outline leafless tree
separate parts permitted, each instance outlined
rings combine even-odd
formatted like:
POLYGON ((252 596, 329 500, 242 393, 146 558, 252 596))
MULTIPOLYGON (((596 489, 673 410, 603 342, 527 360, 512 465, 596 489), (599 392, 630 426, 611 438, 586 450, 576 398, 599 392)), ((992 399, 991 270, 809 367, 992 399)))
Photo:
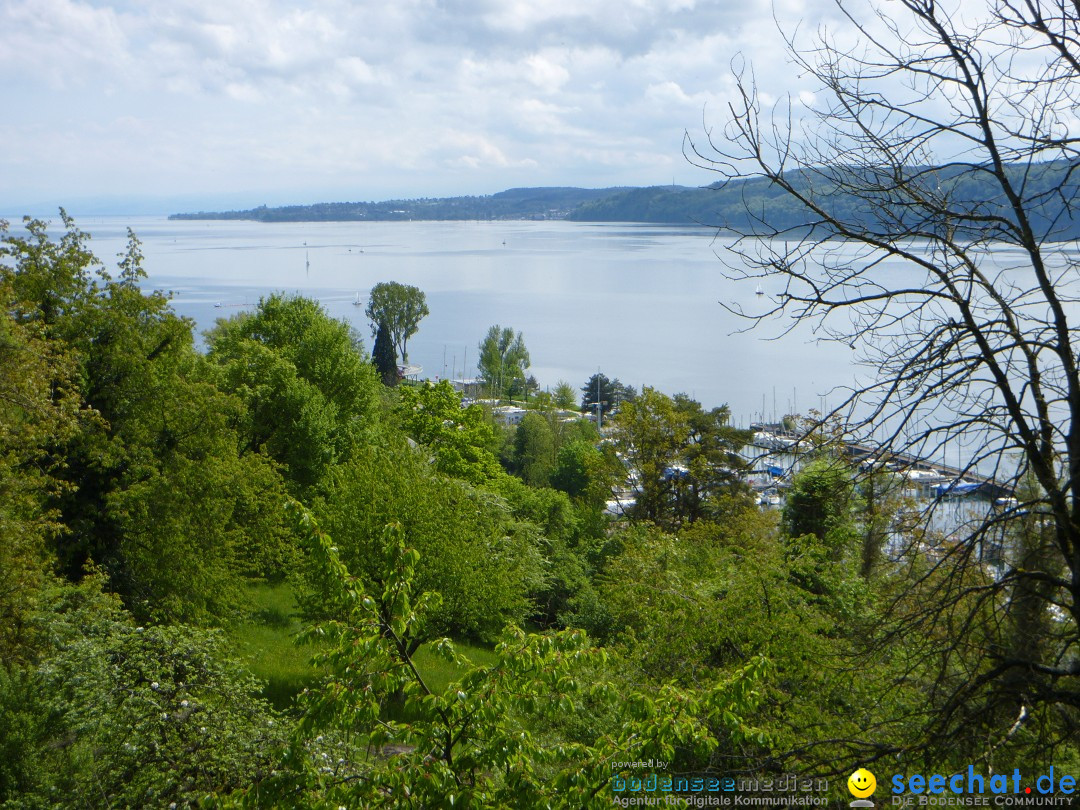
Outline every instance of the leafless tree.
POLYGON ((935 459, 964 450, 963 473, 993 479, 1006 499, 916 566, 914 548, 906 555, 908 584, 884 614, 877 641, 904 640, 924 656, 902 676, 920 681, 928 697, 917 740, 877 747, 877 755, 920 752, 925 757, 962 745, 991 767, 1020 741, 1045 747, 1078 732, 1080 717, 1080 332, 1080 257, 1071 241, 1079 234, 1080 4, 1072 0, 988 0, 986 4, 896 0, 879 6, 837 3, 859 34, 854 51, 821 29, 807 48, 795 34, 786 38, 796 68, 818 83, 815 103, 805 110, 793 99, 765 106, 750 69, 737 70, 738 94, 724 130, 688 139, 687 154, 745 195, 745 217, 722 225, 737 232, 725 270, 731 278, 767 280, 781 291, 763 312, 738 311, 755 324, 811 322, 820 338, 848 343, 876 373, 854 387, 835 412, 844 414, 855 440, 876 432, 887 451, 935 459), (1002 549, 992 566, 990 548, 1002 549))

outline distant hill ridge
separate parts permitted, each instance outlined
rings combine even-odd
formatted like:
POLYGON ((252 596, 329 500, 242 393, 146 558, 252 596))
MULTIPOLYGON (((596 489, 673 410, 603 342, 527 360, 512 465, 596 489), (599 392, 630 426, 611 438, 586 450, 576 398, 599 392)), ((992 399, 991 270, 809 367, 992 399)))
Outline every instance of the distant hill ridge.
MULTIPOLYGON (((454 220, 563 220, 579 222, 631 222, 677 225, 696 225, 761 233, 763 220, 781 230, 807 228, 815 221, 810 211, 765 178, 750 179, 700 188, 676 186, 585 188, 563 187, 514 188, 490 195, 365 202, 336 202, 231 211, 172 214, 171 220, 250 220, 264 222, 454 220)), ((838 168, 823 172, 793 174, 792 182, 841 219, 885 233, 928 234, 946 226, 962 238, 964 221, 941 222, 936 213, 912 205, 910 199, 894 191, 893 175, 871 169, 838 168), (870 197, 856 197, 841 190, 852 180, 880 185, 880 192, 870 197)), ((1039 237, 1056 241, 1080 239, 1080 213, 1074 210, 1080 188, 1075 165, 1060 161, 1009 169, 1017 182, 1023 179, 1027 209, 1039 237)), ((904 174, 918 177, 921 184, 947 196, 951 210, 959 216, 970 213, 979 216, 970 235, 985 234, 995 218, 1010 222, 1013 218, 1005 197, 979 167, 953 165, 937 167, 909 167, 904 174)))
POLYGON ((625 189, 618 188, 592 189, 557 187, 509 189, 492 195, 389 200, 377 202, 340 202, 274 207, 261 206, 253 209, 235 211, 174 214, 169 218, 178 220, 235 219, 268 222, 301 221, 355 221, 537 219, 565 219, 571 211, 588 202, 608 197, 625 189))

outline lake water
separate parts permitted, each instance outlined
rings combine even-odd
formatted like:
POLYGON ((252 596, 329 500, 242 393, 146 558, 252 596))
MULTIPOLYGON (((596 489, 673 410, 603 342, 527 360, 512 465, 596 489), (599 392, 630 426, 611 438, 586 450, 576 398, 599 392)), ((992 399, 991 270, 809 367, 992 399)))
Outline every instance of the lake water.
POLYGON ((635 386, 649 385, 670 394, 687 392, 709 407, 728 402, 738 424, 838 403, 837 389, 873 372, 856 365, 853 352, 845 345, 818 341, 804 325, 772 341, 787 323, 749 334, 738 334, 746 325, 717 302, 739 305, 751 312, 764 310, 772 289, 757 297, 754 284, 725 279, 721 258, 725 242, 709 229, 627 224, 585 224, 558 222, 265 223, 214 221, 171 222, 163 218, 87 218, 77 224, 92 235, 93 251, 109 265, 123 248, 129 224, 143 242, 150 287, 173 291, 174 310, 193 319, 201 331, 218 319, 255 306, 261 297, 277 290, 317 298, 332 316, 350 321, 371 348, 371 332, 362 307, 353 305, 377 282, 392 281, 415 285, 426 292, 430 313, 409 343, 409 357, 431 377, 474 376, 479 342, 493 323, 522 331, 540 387, 553 387, 562 378, 579 388, 597 370, 635 386))
POLYGON ((175 222, 160 218, 81 218, 77 224, 92 235, 91 248, 110 267, 124 245, 129 224, 143 242, 149 288, 173 290, 173 308, 206 330, 218 319, 255 306, 261 297, 277 290, 316 298, 332 316, 350 321, 371 348, 370 324, 354 301, 381 280, 416 285, 425 291, 430 313, 408 344, 410 360, 431 377, 474 376, 479 342, 493 323, 522 331, 541 388, 566 380, 578 388, 597 370, 639 388, 646 384, 670 394, 685 391, 709 406, 727 403, 741 422, 785 413, 822 407, 833 387, 850 383, 856 371, 847 348, 815 343, 806 329, 774 342, 763 339, 765 334, 734 334, 745 326, 717 302, 738 303, 752 310, 764 307, 752 284, 737 284, 724 278, 714 233, 708 229, 552 222, 262 223, 216 221, 175 222))

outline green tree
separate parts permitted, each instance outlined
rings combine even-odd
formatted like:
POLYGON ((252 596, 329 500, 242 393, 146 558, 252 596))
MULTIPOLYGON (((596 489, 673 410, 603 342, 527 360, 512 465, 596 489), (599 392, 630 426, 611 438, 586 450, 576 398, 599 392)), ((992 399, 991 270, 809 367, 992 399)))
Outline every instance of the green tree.
POLYGON ((514 375, 511 380, 507 392, 508 397, 512 398, 521 398, 528 402, 530 393, 538 391, 540 385, 534 375, 522 376, 518 376, 514 375))
POLYGON ((584 439, 575 439, 564 444, 558 451, 557 462, 550 476, 552 486, 593 508, 603 508, 610 497, 614 486, 625 476, 626 470, 615 454, 614 448, 609 444, 598 447, 595 442, 584 439))
POLYGON ((481 484, 494 478, 502 472, 493 450, 498 440, 480 405, 462 406, 461 394, 454 390, 448 381, 444 380, 436 384, 402 387, 395 412, 405 433, 433 454, 437 469, 446 474, 476 484, 481 484))
POLYGON ((408 339, 417 332, 420 320, 429 314, 425 293, 415 286, 405 285, 395 282, 380 282, 372 287, 365 312, 372 325, 372 336, 376 337, 381 324, 385 324, 390 334, 392 344, 396 349, 404 365, 408 363, 407 346, 408 339))
MULTIPOLYGON (((244 409, 240 401, 216 389, 212 367, 194 350, 190 322, 176 316, 162 293, 143 294, 138 285, 145 274, 138 240, 131 233, 114 278, 85 247, 87 237, 65 216, 65 234, 57 243, 50 239, 45 222, 26 220, 27 236, 5 236, 2 250, 13 262, 3 267, 0 285, 11 292, 11 313, 16 323, 58 346, 57 357, 69 357, 81 407, 96 416, 80 420, 78 431, 55 434, 39 464, 61 480, 42 512, 56 516, 65 529, 54 537, 58 569, 72 579, 81 577, 89 560, 109 573, 111 585, 138 615, 211 621, 226 617, 239 595, 236 583, 241 549, 252 550, 284 539, 280 513, 263 508, 260 496, 279 503, 284 491, 274 468, 237 458, 240 440, 233 426, 244 409)), ((49 396, 62 403, 65 394, 59 389, 49 396)))
POLYGON ((721 495, 746 494, 739 475, 746 465, 738 453, 748 434, 730 427, 727 406, 705 411, 699 403, 682 394, 672 398, 646 386, 640 396, 623 404, 614 421, 616 445, 625 456, 636 491, 635 512, 648 520, 672 526, 702 519, 709 514, 710 504, 721 495))
POLYGON ((39 321, 52 331, 86 298, 94 293, 93 269, 100 269, 100 263, 87 246, 89 235, 76 227, 74 220, 61 207, 60 212, 64 232, 58 241, 50 238, 47 221, 24 217, 23 222, 27 235, 23 237, 10 236, 8 221, 0 220, 0 232, 3 236, 0 256, 10 259, 11 265, 0 264, 0 271, 10 286, 16 305, 15 316, 18 321, 39 321))
POLYGON ((514 440, 514 466, 519 476, 530 486, 547 486, 555 460, 555 437, 547 419, 537 413, 531 412, 525 414, 515 431, 514 440))
POLYGON ((581 390, 583 394, 581 410, 586 413, 595 414, 599 408, 602 419, 606 419, 616 411, 622 403, 634 400, 636 396, 635 389, 622 383, 617 379, 610 379, 605 375, 599 372, 591 376, 581 390))
POLYGON ((675 407, 673 400, 655 389, 644 387, 640 396, 621 407, 616 422, 615 443, 624 455, 632 477, 636 478, 634 511, 644 519, 657 523, 669 521, 672 517, 677 479, 687 472, 681 463, 680 452, 685 447, 690 434, 688 415, 675 407))
POLYGON ((855 536, 854 509, 854 471, 839 458, 826 456, 810 462, 794 476, 783 510, 783 529, 790 538, 813 534, 833 550, 834 555, 838 560, 843 554, 853 552, 852 542, 855 536))
POLYGON ((477 367, 486 386, 501 399, 517 386, 523 390, 526 379, 526 371, 530 365, 530 357, 523 340, 521 331, 515 335, 512 328, 493 325, 479 345, 479 358, 477 367))
MULTIPOLYGON (((328 529, 333 530, 342 560, 371 588, 381 587, 383 574, 381 567, 386 523, 400 523, 424 557, 416 571, 417 582, 441 595, 440 607, 429 614, 430 624, 408 638, 412 645, 446 634, 493 639, 507 622, 522 622, 528 611, 527 594, 538 587, 542 577, 539 555, 529 535, 517 529, 507 506, 491 495, 440 474, 429 463, 424 452, 403 444, 402 446, 364 447, 348 462, 334 468, 317 509, 328 529)), ((321 607, 321 584, 311 579, 311 596, 305 601, 318 611, 321 607)))
POLYGON ((383 384, 389 387, 397 386, 398 381, 398 370, 397 357, 390 334, 389 330, 385 322, 380 322, 375 340, 372 359, 378 373, 383 384))
POLYGON ((319 304, 306 298, 273 295, 261 300, 257 311, 222 321, 208 335, 211 359, 221 368, 220 383, 225 389, 238 395, 246 407, 240 424, 243 451, 264 452, 284 466, 288 480, 301 490, 315 485, 335 462, 347 458, 354 444, 376 425, 377 383, 376 373, 348 324, 329 318, 319 304))
POLYGON ((559 380, 553 393, 553 400, 556 407, 567 410, 577 409, 577 400, 576 391, 570 383, 564 380, 559 380))
POLYGON ((289 724, 257 696, 259 685, 227 656, 228 642, 222 633, 177 625, 137 626, 115 597, 102 593, 103 577, 94 574, 77 586, 65 584, 47 588, 35 619, 44 630, 34 663, 0 668, 0 802, 4 807, 194 806, 210 791, 227 792, 266 778, 283 748, 289 724))
POLYGON ((34 637, 31 618, 48 571, 52 568, 47 545, 64 531, 54 499, 64 487, 62 461, 49 452, 50 446, 67 441, 81 429, 80 421, 91 415, 78 413, 81 402, 76 386, 74 359, 61 343, 44 338, 38 325, 17 323, 13 317, 10 283, 0 277, 0 660, 13 660, 27 651, 34 637))
POLYGON ((330 638, 330 648, 321 658, 330 671, 328 682, 305 697, 306 713, 290 752, 276 775, 245 796, 249 805, 278 800, 305 806, 398 807, 407 802, 422 806, 491 808, 552 806, 587 808, 611 806, 612 762, 658 759, 683 763, 702 762, 721 745, 736 747, 761 735, 742 719, 758 704, 758 687, 768 669, 762 658, 691 693, 669 683, 648 692, 619 689, 604 676, 606 654, 590 646, 580 630, 532 636, 511 627, 504 635, 491 666, 473 666, 444 638, 433 649, 464 670, 461 678, 440 692, 432 689, 419 672, 406 638, 424 624, 438 597, 418 590, 414 575, 423 556, 405 544, 401 528, 389 527, 378 586, 369 588, 350 576, 331 541, 307 518, 312 560, 322 573, 323 590, 339 610, 340 620, 320 627, 320 636, 330 638), (612 719, 603 728, 585 727, 575 739, 535 729, 555 729, 586 709, 612 719), (388 703, 404 695, 405 719, 383 720, 388 703), (350 743, 324 755, 325 735, 336 732, 350 743))
POLYGON ((706 411, 697 402, 682 394, 672 398, 646 386, 640 396, 623 404, 614 421, 616 445, 624 455, 635 485, 636 497, 635 512, 650 521, 671 525, 700 520, 708 514, 711 502, 722 495, 746 493, 738 474, 746 466, 738 453, 748 434, 730 427, 727 407, 721 407, 706 411))
POLYGON ((750 437, 749 432, 736 429, 730 423, 730 411, 726 404, 706 411, 700 403, 681 393, 674 396, 675 407, 686 419, 688 434, 680 455, 680 462, 686 469, 685 475, 680 476, 677 483, 677 514, 680 519, 693 522, 708 515, 710 501, 722 494, 742 494, 746 491, 741 478, 748 466, 739 453, 750 437))
POLYGON ((107 513, 120 534, 117 555, 102 557, 101 563, 109 566, 113 587, 121 591, 137 616, 159 620, 210 622, 233 618, 243 599, 238 573, 280 578, 297 558, 293 537, 280 506, 289 492, 275 464, 263 455, 238 453, 239 437, 228 424, 241 410, 221 408, 222 394, 208 387, 203 391, 187 389, 184 411, 166 416, 167 430, 176 432, 173 447, 168 434, 156 436, 165 443, 153 459, 137 458, 138 466, 119 478, 119 486, 106 496, 107 513))

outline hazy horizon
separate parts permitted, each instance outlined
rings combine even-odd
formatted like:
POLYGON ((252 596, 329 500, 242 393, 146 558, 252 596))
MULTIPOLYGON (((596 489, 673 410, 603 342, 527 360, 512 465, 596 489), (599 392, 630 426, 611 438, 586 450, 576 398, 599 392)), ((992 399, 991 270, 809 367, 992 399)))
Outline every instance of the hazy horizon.
POLYGON ((8 115, 0 127, 0 212, 49 214, 60 204, 77 214, 170 213, 188 209, 484 195, 515 187, 705 185, 715 179, 683 158, 683 135, 720 123, 740 59, 754 64, 765 101, 791 96, 800 112, 813 102, 815 89, 776 53, 784 46, 777 25, 809 31, 824 23, 842 35, 851 27, 829 0, 755 0, 739 4, 692 0, 643 0, 630 4, 484 0, 474 3, 287 3, 277 0, 255 5, 205 0, 133 3, 128 0, 13 0, 0 5, 0 90, 8 115))
MULTIPOLYGON (((0 216, 55 216, 60 206, 73 216, 161 216, 179 213, 209 212, 252 209, 264 205, 268 207, 301 206, 323 203, 362 202, 463 197, 467 196, 486 197, 516 188, 543 188, 566 187, 559 185, 539 185, 535 186, 507 186, 489 191, 440 194, 395 195, 384 197, 345 196, 333 197, 328 195, 320 196, 315 191, 310 199, 296 199, 252 192, 245 192, 172 195, 88 195, 66 199, 61 198, 35 201, 22 204, 0 204, 0 216)), ((607 188, 611 186, 572 186, 578 188, 607 188)), ((645 184, 620 184, 626 187, 644 187, 645 184)))

